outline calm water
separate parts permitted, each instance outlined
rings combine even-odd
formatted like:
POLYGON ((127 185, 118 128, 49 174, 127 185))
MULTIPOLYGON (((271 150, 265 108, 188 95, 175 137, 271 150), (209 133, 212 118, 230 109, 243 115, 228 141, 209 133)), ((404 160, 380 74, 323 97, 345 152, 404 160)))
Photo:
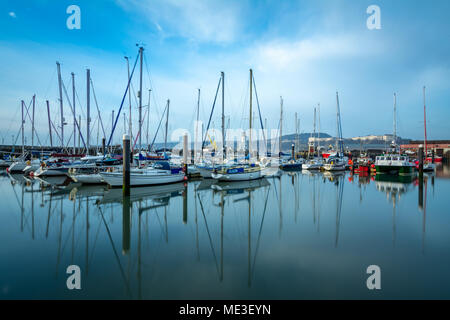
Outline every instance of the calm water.
POLYGON ((382 181, 350 175, 330 176, 325 174, 285 173, 282 177, 251 182, 211 185, 211 181, 199 181, 160 187, 133 189, 129 207, 122 204, 121 189, 109 190, 102 186, 86 187, 73 184, 57 190, 43 185, 41 181, 26 180, 21 176, 9 176, 3 173, 0 179, 0 297, 4 299, 20 298, 45 299, 61 298, 150 299, 248 299, 364 298, 450 298, 450 169, 442 166, 435 175, 426 175, 421 206, 417 178, 400 181, 382 181), (381 268, 381 291, 369 291, 366 286, 366 267, 376 264, 381 268), (80 266, 82 290, 68 290, 66 286, 66 267, 73 264, 80 266))

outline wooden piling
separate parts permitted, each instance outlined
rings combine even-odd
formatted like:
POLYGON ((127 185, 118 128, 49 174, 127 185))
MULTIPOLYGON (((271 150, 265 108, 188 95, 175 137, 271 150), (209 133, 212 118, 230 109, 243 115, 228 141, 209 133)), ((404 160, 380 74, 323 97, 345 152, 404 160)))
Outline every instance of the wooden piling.
MULTIPOLYGON (((105 155, 106 149, 106 139, 104 138, 102 138, 102 154, 105 155)), ((89 150, 88 153, 89 155, 89 150)))
POLYGON ((123 136, 123 196, 126 196, 125 197, 130 195, 130 142, 130 136, 126 134, 124 135, 123 136))
POLYGON ((122 229, 123 227, 122 234, 122 254, 126 255, 129 252, 131 244, 131 206, 130 199, 129 195, 123 197, 123 204, 122 229))
POLYGON ((419 178, 422 179, 423 179, 423 173, 424 155, 424 150, 423 145, 420 145, 419 148, 418 156, 419 158, 419 178))

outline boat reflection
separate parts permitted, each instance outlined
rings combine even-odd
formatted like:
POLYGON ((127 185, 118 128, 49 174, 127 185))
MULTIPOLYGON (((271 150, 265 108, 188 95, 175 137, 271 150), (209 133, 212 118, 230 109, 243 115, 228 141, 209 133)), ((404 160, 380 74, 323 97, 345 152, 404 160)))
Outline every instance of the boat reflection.
MULTIPOLYGON (((132 202, 148 200, 152 200, 156 202, 163 202, 167 205, 170 198, 174 197, 181 196, 185 188, 185 183, 181 182, 182 183, 169 184, 157 186, 142 187, 138 187, 130 188, 130 194, 129 201, 132 202)), ((116 203, 122 203, 124 198, 123 196, 123 192, 121 188, 111 188, 113 189, 108 189, 104 192, 103 197, 97 204, 116 203)))
MULTIPOLYGON (((427 200, 428 184, 434 189, 436 174, 424 174, 422 181, 416 176, 356 175, 346 172, 319 172, 305 171, 285 173, 279 177, 247 181, 225 182, 210 179, 147 187, 131 188, 130 196, 124 198, 121 189, 110 189, 103 185, 52 184, 36 178, 26 178, 22 175, 8 175, 0 178, 6 191, 10 193, 16 221, 15 231, 18 237, 34 240, 35 247, 42 244, 37 242, 43 239, 51 261, 50 269, 60 281, 65 275, 64 268, 68 263, 81 265, 86 276, 100 274, 98 270, 108 264, 108 269, 125 292, 127 298, 146 298, 161 297, 153 288, 163 285, 177 285, 168 269, 178 264, 185 264, 183 275, 207 279, 213 290, 237 281, 244 287, 259 287, 268 267, 257 260, 266 262, 274 257, 265 251, 291 244, 301 237, 314 237, 320 241, 320 246, 347 250, 352 234, 360 234, 351 223, 354 199, 360 198, 360 208, 374 205, 372 200, 386 197, 387 201, 378 204, 389 215, 387 220, 379 215, 369 217, 386 224, 390 244, 392 203, 392 244, 396 246, 396 226, 408 201, 413 191, 419 190, 418 199, 422 231, 422 248, 425 252, 427 200)), ((86 283, 91 285, 95 282, 92 276, 86 283)), ((411 196, 416 201, 416 192, 411 196)))
POLYGON ((262 179, 246 181, 230 181, 228 182, 224 181, 216 182, 211 185, 211 189, 217 192, 225 191, 226 194, 239 194, 243 193, 247 191, 253 191, 259 188, 269 186, 270 184, 266 178, 262 178, 262 179))

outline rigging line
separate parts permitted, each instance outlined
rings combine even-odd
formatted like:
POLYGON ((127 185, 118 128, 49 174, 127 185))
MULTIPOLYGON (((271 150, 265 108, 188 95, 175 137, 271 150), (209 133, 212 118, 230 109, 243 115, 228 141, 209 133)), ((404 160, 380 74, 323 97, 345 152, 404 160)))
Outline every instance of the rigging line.
POLYGON ((21 129, 19 126, 18 133, 16 135, 16 140, 14 142, 14 146, 16 144, 18 139, 19 139, 21 129))
POLYGON ((80 107, 79 109, 81 110, 81 113, 84 118, 87 118, 86 114, 84 114, 84 105, 82 104, 78 95, 78 91, 79 90, 75 89, 75 93, 78 103, 80 107))
MULTIPOLYGON (((131 83, 131 89, 129 95, 132 91, 133 95, 136 105, 140 105, 139 104, 137 97, 136 91, 135 91, 133 83, 131 83)), ((138 109, 138 107, 135 107, 135 109, 138 109)))
POLYGON ((207 222, 203 207, 203 205, 199 196, 199 194, 197 194, 198 198, 200 202, 200 205, 202 213, 204 218, 205 224, 207 231, 208 236, 215 262, 217 271, 219 276, 220 276, 220 274, 217 259, 213 245, 207 222))
POLYGON ((156 131, 151 144, 149 148, 150 152, 151 151, 153 146, 159 130, 163 119, 166 111, 167 109, 167 104, 162 115, 156 131))
POLYGON ((252 75, 252 76, 254 88, 257 104, 258 110, 260 121, 260 123, 263 135, 264 143, 267 145, 264 129, 264 128, 261 115, 260 106, 257 92, 256 87, 256 86, 253 74, 252 75))
POLYGON ((19 113, 20 108, 14 108, 16 111, 13 117, 12 116, 12 120, 9 122, 9 126, 6 132, 5 136, 7 136, 9 134, 9 130, 10 131, 15 118, 16 118, 18 111, 19 113))
POLYGON ((71 142, 73 135, 73 131, 70 131, 70 135, 68 139, 66 144, 65 149, 69 149, 69 147, 70 149, 69 144, 71 144, 71 142))
POLYGON ((204 138, 202 142, 202 152, 203 154, 203 150, 205 143, 205 142, 211 121, 212 116, 214 111, 214 108, 215 106, 218 93, 222 79, 220 76, 219 81, 217 88, 216 93, 213 104, 211 112, 208 123, 205 134, 204 138))
MULTIPOLYGON (((34 130, 33 131, 37 138, 39 144, 42 148, 42 145, 40 141, 39 137, 37 133, 36 128, 37 127, 33 126, 35 128, 33 128, 34 130)), ((27 110, 26 115, 27 115, 29 120, 32 122, 34 121, 32 120, 28 109, 27 110)))
MULTIPOLYGON (((75 123, 79 132, 79 136, 81 137, 84 147, 87 151, 87 147, 82 133, 78 122, 75 116, 75 123)), ((62 80, 62 84, 66 98, 71 109, 73 115, 75 115, 72 103, 71 105, 64 82, 62 80)), ((62 125, 64 125, 63 123, 62 125)), ((72 133, 73 135, 73 132, 72 133)))
MULTIPOLYGON (((139 130, 137 135, 134 141, 132 149, 134 150, 138 139, 141 134, 141 130, 139 130)), ((148 109, 146 109, 144 113, 143 118, 145 119, 147 112, 148 109)), ((145 127, 143 126, 141 126, 141 129, 145 127)), ((142 149, 142 146, 141 147, 142 149)))
POLYGON ((104 138, 106 135, 103 123, 101 116, 101 114, 98 105, 95 92, 93 83, 92 78, 90 78, 91 86, 93 94, 95 105, 96 103, 97 112, 98 110, 98 115, 102 130, 104 138))
POLYGON ((29 109, 31 106, 33 99, 32 97, 28 106, 24 103, 23 103, 25 107, 26 114, 25 113, 25 117, 23 120, 22 118, 22 123, 19 129, 19 132, 17 137, 16 140, 17 141, 19 135, 22 127, 23 126, 25 125, 25 120, 26 116, 27 114, 31 122, 31 118, 29 114, 29 109))
POLYGON ((276 194, 277 203, 279 201, 278 198, 278 194, 276 184, 274 181, 275 194, 276 194))
POLYGON ((159 110, 160 108, 156 98, 157 96, 157 94, 155 88, 151 79, 150 73, 150 69, 148 66, 146 55, 146 52, 143 52, 144 60, 147 72, 147 73, 149 80, 149 84, 150 88, 154 94, 151 96, 153 96, 154 104, 155 102, 157 112, 159 113, 159 110))
POLYGON ((337 198, 337 202, 336 221, 336 233, 335 246, 336 248, 338 244, 339 234, 340 225, 342 206, 344 181, 344 177, 343 176, 342 180, 341 182, 340 179, 337 180, 339 184, 337 187, 337 192, 336 194, 337 198))
POLYGON ((107 224, 100 206, 98 206, 98 209, 100 213, 107 232, 109 240, 110 240, 116 259, 120 269, 121 274, 126 285, 128 293, 130 294, 130 297, 132 297, 132 295, 129 284, 127 280, 122 266, 120 262, 120 258, 119 257, 112 238, 110 231, 107 224))
POLYGON ((55 126, 53 121, 51 119, 50 122, 52 126, 54 131, 59 139, 59 140, 61 143, 62 145, 62 141, 61 136, 60 136, 58 131, 55 126))
POLYGON ((256 261, 256 257, 258 252, 262 230, 266 212, 268 200, 268 196, 270 191, 270 184, 266 194, 266 198, 263 213, 261 223, 258 235, 257 243, 256 245, 254 258, 252 266, 252 272, 251 270, 252 277, 253 279, 254 270, 256 261))
MULTIPOLYGON (((111 134, 108 140, 108 145, 107 143, 106 149, 108 149, 112 139, 118 120, 121 114, 121 112, 127 93, 129 89, 131 80, 133 75, 139 58, 139 53, 136 58, 136 60, 129 78, 127 86, 121 102, 120 107, 117 113, 116 120, 115 118, 114 124, 112 128, 111 134)), ((104 157, 106 156, 105 154, 104 157)))

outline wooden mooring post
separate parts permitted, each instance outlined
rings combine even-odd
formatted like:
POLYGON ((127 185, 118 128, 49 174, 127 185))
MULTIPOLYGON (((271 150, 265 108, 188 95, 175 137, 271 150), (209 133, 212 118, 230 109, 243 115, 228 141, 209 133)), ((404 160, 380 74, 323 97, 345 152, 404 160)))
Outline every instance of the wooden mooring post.
POLYGON ((130 194, 130 141, 130 136, 126 134, 124 135, 123 136, 123 186, 123 196, 129 196, 130 194))

